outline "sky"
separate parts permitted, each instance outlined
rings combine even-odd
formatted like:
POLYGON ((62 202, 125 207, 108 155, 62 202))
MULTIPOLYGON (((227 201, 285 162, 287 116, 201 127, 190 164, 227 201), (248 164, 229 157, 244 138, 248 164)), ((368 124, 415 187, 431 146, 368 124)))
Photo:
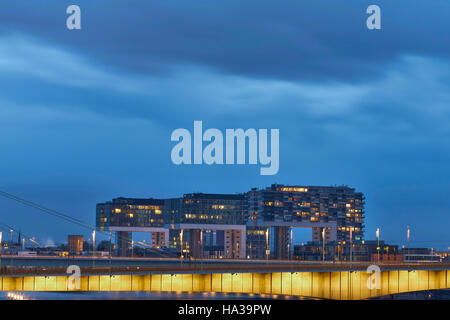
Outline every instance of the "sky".
MULTIPOLYGON (((450 168, 450 40, 450 2, 445 0, 424 1, 262 0, 135 0, 123 1, 51 0, 47 1, 2 0, 0 6, 0 189, 26 199, 94 224, 96 204, 117 197, 175 197, 190 192, 235 193, 276 183, 300 185, 348 185, 366 194, 366 239, 375 239, 375 228, 381 228, 381 239, 400 245, 405 244, 407 224, 411 227, 411 246, 445 249, 450 246, 450 168), (226 166, 175 166, 171 160, 171 132, 179 127, 193 131, 193 120, 202 120, 204 128, 280 129, 280 169, 276 176, 261 176, 256 165, 226 166), (68 30, 66 8, 73 3, 81 7, 82 30, 68 30), (382 30, 368 30, 366 8, 372 4, 380 5, 382 30)), ((90 232, 0 196, 0 221, 46 244, 64 241, 67 234, 80 233, 89 237, 90 232)), ((309 240, 310 230, 296 234, 295 242, 309 240)))

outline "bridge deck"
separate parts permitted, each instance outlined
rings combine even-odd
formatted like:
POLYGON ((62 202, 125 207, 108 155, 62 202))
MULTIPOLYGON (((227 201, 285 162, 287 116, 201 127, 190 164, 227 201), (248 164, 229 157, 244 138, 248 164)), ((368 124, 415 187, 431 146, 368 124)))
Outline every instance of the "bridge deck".
MULTIPOLYGON (((83 266, 77 287, 73 287, 76 278, 67 275, 65 265, 47 267, 39 266, 18 267, 4 266, 0 275, 0 290, 7 291, 176 291, 203 292, 221 292, 293 295, 331 299, 364 299, 384 295, 406 292, 450 288, 450 265, 442 263, 414 264, 385 264, 379 265, 381 272, 370 274, 366 271, 368 263, 338 263, 314 264, 310 263, 237 261, 220 262, 204 261, 161 261, 150 265, 146 262, 140 266, 120 266, 118 262, 110 267, 100 266, 83 266)), ((66 265, 72 265, 67 261, 66 265)))

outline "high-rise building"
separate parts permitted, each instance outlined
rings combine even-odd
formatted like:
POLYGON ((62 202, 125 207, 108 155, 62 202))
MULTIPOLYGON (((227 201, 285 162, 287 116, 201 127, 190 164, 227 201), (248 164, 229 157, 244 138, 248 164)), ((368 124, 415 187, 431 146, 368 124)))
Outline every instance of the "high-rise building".
POLYGON ((165 219, 167 227, 178 230, 178 236, 173 231, 169 241, 176 241, 179 247, 185 253, 197 258, 204 257, 204 238, 206 231, 217 230, 222 230, 224 233, 223 249, 216 247, 217 251, 223 251, 222 258, 241 258, 245 257, 245 229, 246 197, 242 194, 215 194, 194 193, 190 194, 185 194, 183 198, 167 199, 165 205, 165 219))
MULTIPOLYGON (((290 228, 295 227, 307 227, 312 228, 312 240, 321 242, 324 237, 326 242, 333 241, 344 244, 352 240, 363 240, 364 216, 364 198, 363 194, 350 187, 344 186, 329 187, 319 186, 289 186, 274 184, 264 189, 252 189, 248 194, 248 205, 247 226, 252 227, 263 227, 270 228, 271 246, 271 256, 280 259, 289 258, 291 249, 290 228)), ((260 247, 258 257, 264 249, 260 247)))
POLYGON ((96 211, 96 225, 99 231, 115 232, 117 254, 120 256, 126 256, 130 254, 132 243, 132 232, 151 232, 151 246, 156 247, 167 246, 169 235, 168 229, 164 228, 164 220, 163 216, 164 204, 164 200, 150 198, 146 199, 130 198, 119 197, 105 203, 97 204, 96 211))
POLYGON ((244 194, 219 194, 189 193, 180 198, 164 199, 151 199, 117 198, 105 203, 97 204, 97 229, 116 233, 116 246, 120 255, 128 255, 133 232, 151 232, 151 247, 167 247, 176 248, 181 255, 197 258, 214 257, 224 258, 281 259, 290 259, 293 253, 292 228, 299 227, 312 228, 312 241, 329 243, 334 241, 337 246, 362 240, 364 235, 364 195, 353 188, 342 186, 327 187, 321 186, 290 186, 275 184, 263 189, 253 189, 244 194))

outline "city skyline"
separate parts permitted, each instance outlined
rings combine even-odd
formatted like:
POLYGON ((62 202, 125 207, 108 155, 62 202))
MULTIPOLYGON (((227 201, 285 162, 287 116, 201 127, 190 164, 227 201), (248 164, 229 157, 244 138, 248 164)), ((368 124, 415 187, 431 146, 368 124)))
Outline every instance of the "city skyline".
MULTIPOLYGON (((67 3, 53 0, 42 9, 40 3, 18 0, 2 3, 0 13, 0 160, 0 189, 94 224, 95 204, 117 197, 175 197, 187 192, 234 193, 275 183, 313 185, 349 185, 366 195, 366 239, 374 239, 377 228, 381 228, 381 238, 390 243, 406 244, 407 225, 411 226, 411 242, 414 246, 447 249, 450 243, 449 165, 450 43, 441 35, 450 29, 449 2, 436 1, 429 3, 413 0, 407 5, 378 0, 383 10, 382 30, 368 30, 365 25, 367 1, 302 3, 288 0, 275 7, 271 1, 199 1, 180 6, 181 1, 147 2, 134 0, 126 7, 119 1, 77 1, 83 11, 83 29, 68 31, 65 25, 67 3), (258 166, 175 166, 171 160, 171 132, 178 128, 190 128, 195 120, 203 121, 205 128, 276 128, 280 130, 279 172, 274 176, 260 176, 258 166), (132 16, 134 24, 124 23, 132 16)), ((41 214, 5 198, 0 198, 0 220, 47 243, 63 241, 67 234, 90 233, 72 225, 41 214)))

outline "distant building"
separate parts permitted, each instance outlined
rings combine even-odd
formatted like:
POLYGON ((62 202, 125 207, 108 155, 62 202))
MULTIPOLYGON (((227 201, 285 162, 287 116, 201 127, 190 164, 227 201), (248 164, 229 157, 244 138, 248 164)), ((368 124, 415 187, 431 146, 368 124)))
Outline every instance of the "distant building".
POLYGON ((80 254, 83 250, 83 242, 84 240, 82 235, 68 235, 68 251, 71 253, 80 254))
POLYGON ((370 262, 368 261, 377 262, 378 260, 378 254, 380 254, 380 262, 387 263, 402 262, 403 256, 399 251, 397 245, 391 245, 387 244, 383 241, 380 241, 378 247, 378 241, 374 240, 370 240, 368 241, 358 241, 352 244, 348 243, 342 244, 343 243, 333 242, 325 243, 325 247, 321 242, 314 241, 301 245, 295 245, 294 248, 293 259, 307 261, 322 261, 323 259, 326 261, 339 261, 370 262))
POLYGON ((406 262, 440 262, 442 259, 441 255, 437 254, 432 250, 434 249, 424 248, 403 248, 402 251, 403 256, 403 260, 406 262))
POLYGON ((439 256, 440 256, 442 261, 445 262, 446 262, 450 261, 450 251, 438 251, 434 253, 439 256))
POLYGON ((178 198, 164 199, 156 199, 116 198, 111 201, 97 204, 96 213, 96 225, 98 230, 115 233, 117 254, 122 256, 129 255, 131 251, 133 232, 151 232, 151 247, 156 248, 168 247, 184 257, 197 258, 215 257, 233 259, 287 259, 293 256, 292 230, 296 227, 312 228, 312 241, 319 243, 336 243, 334 251, 339 255, 350 242, 356 244, 364 239, 364 195, 347 186, 324 187, 320 186, 290 186, 274 184, 264 189, 252 189, 248 192, 239 194, 223 194, 189 193, 178 198))

